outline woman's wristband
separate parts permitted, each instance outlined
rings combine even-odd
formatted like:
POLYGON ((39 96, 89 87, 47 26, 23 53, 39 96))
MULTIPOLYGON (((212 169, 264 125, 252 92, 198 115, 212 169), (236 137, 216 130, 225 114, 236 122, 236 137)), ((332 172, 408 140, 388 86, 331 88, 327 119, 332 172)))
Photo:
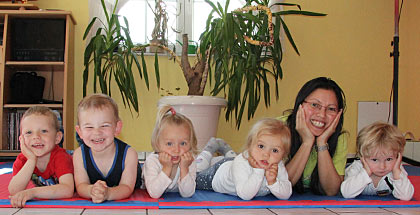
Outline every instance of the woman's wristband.
POLYGON ((328 144, 320 146, 315 146, 315 150, 318 152, 324 151, 329 149, 329 148, 328 144))

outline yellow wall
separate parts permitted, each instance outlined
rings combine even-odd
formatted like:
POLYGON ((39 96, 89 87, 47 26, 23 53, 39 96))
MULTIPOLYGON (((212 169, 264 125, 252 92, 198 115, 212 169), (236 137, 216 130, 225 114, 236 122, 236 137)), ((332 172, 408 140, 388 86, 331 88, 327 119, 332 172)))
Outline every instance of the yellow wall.
MULTIPOLYGON (((330 77, 342 87, 346 95, 347 101, 347 109, 345 113, 345 128, 350 134, 350 141, 349 152, 354 154, 357 123, 357 101, 388 101, 392 83, 393 59, 388 56, 392 48, 389 44, 393 38, 394 32, 393 1, 373 0, 368 1, 360 0, 351 1, 341 0, 318 0, 316 1, 292 1, 299 3, 304 10, 327 13, 328 16, 319 18, 309 17, 289 16, 286 20, 300 51, 301 56, 297 56, 287 44, 283 64, 284 78, 280 82, 280 98, 277 102, 272 97, 272 105, 267 110, 262 103, 253 120, 248 121, 244 119, 240 130, 236 132, 234 123, 224 121, 224 111, 219 122, 218 136, 225 139, 236 150, 240 150, 247 132, 252 124, 261 117, 280 116, 284 110, 292 107, 296 95, 301 86, 310 79, 320 76, 330 77)), ((420 78, 419 70, 420 64, 419 58, 420 32, 418 25, 420 6, 414 1, 405 1, 401 19, 400 32, 401 36, 400 79, 400 100, 399 121, 401 130, 406 131, 411 130, 418 138, 420 134, 420 113, 418 115, 419 99, 413 95, 420 90, 419 85, 414 83, 420 78)), ((150 138, 155 118, 157 102, 163 92, 158 92, 154 84, 148 92, 142 81, 138 81, 138 91, 141 111, 139 116, 124 108, 117 92, 114 93, 116 101, 120 103, 120 113, 124 124, 122 133, 120 137, 139 151, 151 151, 150 138)), ((89 21, 88 12, 88 0, 65 0, 57 1, 39 0, 35 3, 41 8, 52 8, 72 11, 77 22, 75 35, 76 39, 75 56, 75 101, 79 101, 82 97, 82 79, 84 42, 81 38, 89 21)), ((162 87, 171 90, 177 87, 181 87, 181 95, 187 91, 185 82, 180 69, 176 64, 161 57, 160 61, 161 67, 162 87)), ((148 56, 149 70, 153 75, 153 58, 148 56)), ((155 83, 153 77, 150 83, 155 83)))
POLYGON ((418 22, 420 15, 419 13, 420 9, 418 2, 409 1, 405 1, 404 4, 400 22, 400 65, 399 69, 400 85, 400 89, 399 93, 400 99, 399 112, 400 116, 399 121, 400 128, 404 131, 411 131, 418 140, 420 137, 420 100, 418 94, 420 91, 419 81, 420 77, 420 28, 418 22))

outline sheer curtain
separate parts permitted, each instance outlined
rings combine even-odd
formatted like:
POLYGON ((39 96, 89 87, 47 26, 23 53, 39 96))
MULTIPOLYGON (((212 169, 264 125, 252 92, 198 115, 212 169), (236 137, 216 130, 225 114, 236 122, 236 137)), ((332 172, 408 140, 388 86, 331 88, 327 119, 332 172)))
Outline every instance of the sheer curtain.
MULTIPOLYGON (((88 3, 89 9, 89 16, 91 21, 93 17, 97 17, 101 20, 104 21, 105 19, 105 15, 102 8, 101 0, 89 0, 89 5, 88 3)), ((108 14, 112 13, 112 9, 115 5, 116 4, 116 0, 104 0, 105 6, 107 10, 108 14)), ((103 24, 100 22, 96 21, 91 30, 86 40, 87 41, 89 41, 92 36, 96 33, 96 30, 103 24)), ((118 6, 116 10, 116 13, 123 6, 130 0, 118 0, 118 6)))
MULTIPOLYGON (((105 20, 105 15, 102 8, 101 1, 102 0, 89 0, 89 16, 91 21, 93 17, 97 17, 102 20, 105 20)), ((92 28, 86 40, 87 41, 89 41, 92 36, 96 33, 97 28, 101 26, 102 24, 103 23, 97 21, 92 28)), ((107 8, 108 14, 112 12, 112 8, 115 6, 116 0, 104 0, 106 8, 107 8)), ((118 11, 128 2, 132 0, 118 0, 118 6, 116 10, 117 15, 118 11)), ((278 11, 282 10, 282 6, 274 6, 271 8, 273 13, 274 12, 278 12, 278 11)), ((270 1, 269 5, 276 4, 274 3, 284 2, 284 0, 270 0, 270 1)), ((238 0, 240 3, 245 4, 246 0, 238 0)), ((193 19, 193 16, 188 18, 193 19)), ((207 19, 207 16, 204 17, 207 19)), ((154 0, 150 0, 148 1, 152 1, 154 0)), ((198 32, 197 35, 199 36, 198 32)), ((275 20, 272 21, 275 22, 275 20)), ((192 25, 192 23, 189 24, 192 25)))

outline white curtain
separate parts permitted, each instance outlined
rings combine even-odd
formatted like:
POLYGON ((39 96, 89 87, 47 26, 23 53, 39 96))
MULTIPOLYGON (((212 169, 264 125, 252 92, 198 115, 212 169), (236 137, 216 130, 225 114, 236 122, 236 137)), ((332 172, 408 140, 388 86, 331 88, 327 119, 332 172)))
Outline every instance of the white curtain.
MULTIPOLYGON (((89 16, 91 21, 94 17, 98 17, 100 20, 105 21, 105 15, 102 7, 101 0, 89 0, 89 16)), ((112 13, 112 8, 114 8, 116 1, 117 0, 104 0, 105 6, 107 10, 108 14, 112 13)), ((90 41, 90 38, 95 34, 97 29, 103 24, 97 21, 96 21, 89 34, 86 40, 86 41, 90 41)), ((121 7, 129 1, 130 0, 118 0, 118 6, 116 10, 117 13, 121 7)))
MULTIPOLYGON (((283 6, 279 5, 275 5, 270 8, 272 13, 279 12, 283 10, 283 6)), ((282 26, 281 29, 279 33, 279 38, 282 44, 284 43, 284 30, 282 26)), ((269 2, 269 6, 270 6, 276 3, 282 3, 285 1, 283 0, 270 0, 269 2)), ((273 17, 273 23, 278 24, 275 17, 273 17)), ((285 47, 286 46, 282 45, 282 51, 284 52, 285 47)))
MULTIPOLYGON (((89 0, 89 16, 91 21, 93 17, 97 17, 102 20, 105 20, 105 15, 102 8, 101 1, 102 0, 89 0)), ((101 23, 97 21, 92 28, 88 36, 87 37, 86 41, 90 41, 90 38, 95 34, 97 29, 102 25, 101 23)), ((108 13, 109 14, 110 14, 113 7, 115 6, 116 0, 104 0, 108 13)), ((118 0, 118 6, 116 10, 117 15, 118 11, 127 3, 131 0, 118 0)), ((281 6, 274 6, 271 8, 273 12, 277 12, 283 9, 282 8, 281 6)), ((274 3, 284 2, 284 0, 270 0, 269 5, 276 4, 274 3)), ((244 4, 245 4, 246 0, 238 0, 244 4)), ((280 34, 281 40, 282 38, 281 34, 280 34)))
MULTIPOLYGON (((278 12, 282 10, 283 9, 281 5, 276 5, 270 8, 273 13, 276 12, 278 12)), ((283 0, 270 0, 269 2, 269 6, 270 6, 276 3, 282 3, 285 1, 283 0)))

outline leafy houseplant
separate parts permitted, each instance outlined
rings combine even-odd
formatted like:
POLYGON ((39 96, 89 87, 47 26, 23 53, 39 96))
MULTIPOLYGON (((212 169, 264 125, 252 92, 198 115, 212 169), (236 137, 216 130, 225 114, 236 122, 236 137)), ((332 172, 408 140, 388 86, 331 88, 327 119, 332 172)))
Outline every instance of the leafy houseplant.
MULTIPOLYGON (((188 86, 188 95, 203 95, 208 78, 212 87, 211 94, 216 95, 223 92, 228 102, 225 116, 226 120, 235 118, 237 127, 240 127, 243 114, 246 108, 248 120, 253 117, 262 97, 263 97, 267 108, 270 104, 270 78, 275 81, 275 89, 276 99, 278 99, 278 83, 283 75, 281 65, 283 55, 281 41, 279 37, 281 27, 297 54, 299 53, 286 24, 281 16, 288 15, 322 16, 326 14, 302 11, 299 5, 287 3, 278 3, 273 5, 298 8, 294 10, 288 10, 272 13, 268 6, 269 0, 247 0, 243 8, 228 13, 229 0, 227 0, 224 8, 217 2, 217 6, 209 0, 205 0, 213 9, 208 18, 205 31, 201 34, 195 66, 190 64, 188 56, 188 35, 183 35, 181 60, 176 56, 173 51, 164 45, 154 43, 139 45, 134 47, 129 36, 129 30, 120 26, 114 10, 110 17, 107 16, 107 26, 97 31, 96 35, 90 42, 85 52, 84 90, 86 88, 89 59, 93 55, 95 83, 93 88, 96 88, 96 78, 98 78, 101 88, 107 90, 111 83, 111 73, 114 77, 124 99, 129 104, 137 104, 137 94, 133 79, 131 67, 134 61, 148 88, 148 77, 143 54, 147 46, 157 46, 169 52, 180 66, 188 86), (137 59, 136 52, 141 52, 143 74, 137 59), (126 34, 124 38, 120 33, 121 29, 126 34), (117 54, 111 50, 118 48, 117 54), (215 12, 218 17, 212 17, 215 12), (276 21, 272 22, 273 15, 276 21), (101 60, 105 62, 102 67, 101 60)), ((160 86, 160 74, 157 54, 155 52, 155 71, 158 89, 160 86)), ((86 35, 95 19, 93 19, 86 31, 86 35)))
POLYGON ((104 0, 101 0, 103 11, 105 15, 105 20, 101 20, 97 17, 93 18, 86 29, 83 37, 84 41, 95 23, 99 21, 101 25, 97 30, 95 34, 90 40, 85 49, 84 56, 84 64, 85 68, 83 72, 83 96, 86 96, 87 86, 91 64, 93 64, 93 92, 97 92, 97 85, 99 82, 99 87, 102 93, 107 94, 111 96, 111 81, 115 81, 119 89, 125 106, 132 108, 138 113, 139 112, 138 99, 133 73, 133 63, 136 67, 142 79, 144 77, 145 84, 149 89, 149 83, 148 76, 143 55, 141 55, 142 65, 140 65, 137 54, 133 51, 134 45, 130 37, 129 25, 127 20, 124 16, 125 27, 120 24, 119 17, 115 13, 118 2, 117 0, 110 15, 105 6, 104 0), (144 68, 143 73, 141 68, 144 68))
POLYGON ((212 86, 211 94, 216 95, 223 91, 228 101, 225 118, 228 120, 234 117, 239 129, 245 108, 249 109, 247 115, 248 119, 253 117, 262 97, 263 97, 267 108, 270 104, 270 88, 269 79, 272 78, 275 82, 276 99, 278 99, 278 83, 283 75, 281 65, 283 55, 281 41, 279 37, 281 26, 297 54, 299 53, 286 24, 281 16, 288 15, 325 16, 325 14, 303 11, 298 4, 278 3, 273 5, 292 6, 299 10, 286 10, 272 14, 268 6, 269 0, 247 0, 244 7, 228 13, 229 0, 226 3, 224 8, 217 2, 217 6, 209 0, 205 0, 213 9, 208 18, 205 31, 201 34, 199 47, 201 52, 197 54, 197 63, 191 67, 188 60, 187 49, 188 39, 187 35, 183 35, 183 43, 181 61, 177 60, 181 67, 189 89, 188 95, 203 95, 208 77, 212 86), (276 23, 271 22, 274 15, 276 23), (212 17, 215 12, 218 17, 212 17))

